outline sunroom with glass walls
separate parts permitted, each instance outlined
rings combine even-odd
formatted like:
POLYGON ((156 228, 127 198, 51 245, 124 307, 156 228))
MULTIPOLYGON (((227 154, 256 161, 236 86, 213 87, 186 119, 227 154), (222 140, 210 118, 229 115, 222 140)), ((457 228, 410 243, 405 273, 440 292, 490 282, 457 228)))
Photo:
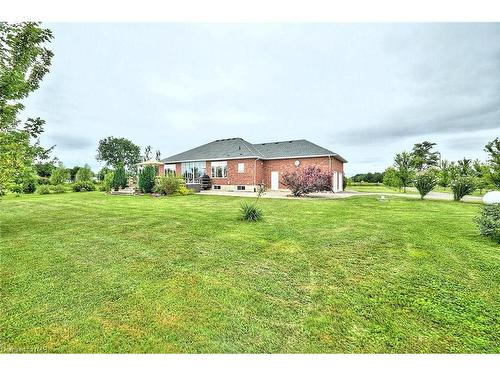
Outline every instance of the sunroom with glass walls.
POLYGON ((195 184, 200 183, 200 180, 203 175, 206 174, 206 162, 202 161, 197 162, 185 162, 181 163, 181 173, 184 179, 187 184, 195 184))

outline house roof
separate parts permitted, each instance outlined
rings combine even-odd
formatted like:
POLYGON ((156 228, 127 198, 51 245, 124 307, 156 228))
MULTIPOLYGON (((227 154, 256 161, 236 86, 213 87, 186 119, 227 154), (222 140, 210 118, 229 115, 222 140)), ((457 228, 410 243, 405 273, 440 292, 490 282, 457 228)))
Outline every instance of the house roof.
POLYGON ((336 153, 303 139, 287 141, 252 144, 241 138, 230 138, 217 140, 169 157, 162 160, 162 162, 167 163, 189 161, 218 160, 248 158, 269 159, 276 159, 300 157, 331 156, 343 162, 348 162, 336 153))

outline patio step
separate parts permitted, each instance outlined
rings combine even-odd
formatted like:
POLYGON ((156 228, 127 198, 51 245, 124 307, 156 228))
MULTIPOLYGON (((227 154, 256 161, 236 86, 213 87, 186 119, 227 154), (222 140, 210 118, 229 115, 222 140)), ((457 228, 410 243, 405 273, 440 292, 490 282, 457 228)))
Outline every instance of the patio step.
POLYGON ((132 187, 128 187, 126 188, 117 190, 117 191, 112 190, 111 193, 113 195, 134 195, 135 193, 135 189, 132 187))

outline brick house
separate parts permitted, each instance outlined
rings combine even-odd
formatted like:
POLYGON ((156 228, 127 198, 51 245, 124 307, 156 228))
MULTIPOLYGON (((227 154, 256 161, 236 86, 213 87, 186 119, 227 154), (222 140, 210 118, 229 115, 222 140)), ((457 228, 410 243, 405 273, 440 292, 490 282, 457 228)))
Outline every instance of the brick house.
POLYGON ((346 160, 336 153, 305 140, 298 140, 252 144, 241 138, 230 138, 217 140, 178 154, 162 159, 159 168, 159 175, 171 173, 183 176, 188 185, 199 183, 202 175, 207 174, 211 177, 212 189, 229 190, 246 190, 254 191, 257 185, 263 184, 271 190, 286 189, 281 180, 281 176, 284 172, 311 165, 317 166, 323 170, 331 173, 333 191, 342 191, 342 178, 344 174, 343 166, 346 160))

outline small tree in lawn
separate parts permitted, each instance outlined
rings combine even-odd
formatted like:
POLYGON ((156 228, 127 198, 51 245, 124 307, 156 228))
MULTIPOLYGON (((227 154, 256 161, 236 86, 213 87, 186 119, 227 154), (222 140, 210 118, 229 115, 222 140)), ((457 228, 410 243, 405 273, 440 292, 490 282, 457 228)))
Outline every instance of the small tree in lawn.
POLYGON ((331 177, 327 172, 322 172, 320 168, 316 166, 309 166, 305 168, 295 170, 292 172, 284 172, 282 180, 283 184, 289 188, 294 196, 302 196, 309 193, 328 190, 331 190, 331 177))
POLYGON ((466 195, 468 195, 475 191, 475 187, 474 178, 467 176, 459 176, 451 182, 451 188, 453 192, 454 198, 455 201, 459 201, 466 195))
POLYGON ((113 180, 111 185, 114 190, 117 190, 121 188, 125 188, 127 185, 127 178, 123 164, 120 164, 116 169, 113 174, 113 180))
POLYGON ((403 191, 406 192, 406 188, 412 180, 415 173, 414 166, 414 162, 412 154, 404 151, 395 156, 394 162, 394 166, 396 173, 397 178, 400 180, 400 184, 403 188, 403 191))
POLYGON ((414 181, 414 185, 419 192, 422 200, 436 185, 437 181, 436 182, 435 172, 432 170, 424 170, 424 171, 417 173, 416 177, 414 181))
POLYGON ((155 166, 151 165, 147 165, 140 171, 139 176, 139 183, 138 181, 140 191, 143 193, 152 193, 155 183, 155 178, 157 173, 157 169, 155 166))

